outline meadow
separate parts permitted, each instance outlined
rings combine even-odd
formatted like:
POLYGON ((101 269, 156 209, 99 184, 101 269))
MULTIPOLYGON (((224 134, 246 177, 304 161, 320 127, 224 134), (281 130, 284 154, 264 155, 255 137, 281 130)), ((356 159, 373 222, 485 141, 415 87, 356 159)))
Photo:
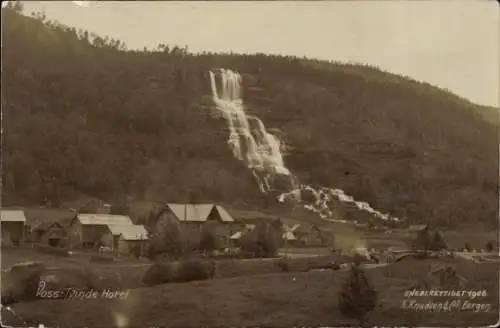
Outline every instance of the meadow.
MULTIPOLYGON (((181 327, 208 326, 242 326, 259 325, 263 326, 330 325, 347 325, 355 323, 342 318, 337 307, 337 295, 346 276, 346 271, 324 271, 285 273, 270 273, 185 283, 175 283, 132 290, 125 300, 114 299, 68 300, 41 301, 13 304, 12 309, 27 322, 61 327, 90 326, 122 327, 157 326, 181 327)), ((414 282, 426 276, 430 267, 444 262, 433 260, 409 260, 384 267, 366 270, 379 294, 379 303, 368 319, 371 325, 481 326, 496 323, 498 315, 498 264, 485 264, 477 265, 467 261, 451 259, 446 262, 469 280, 468 290, 486 289, 489 295, 474 302, 487 303, 492 305, 490 312, 474 312, 470 310, 455 311, 449 313, 409 312, 402 309, 401 304, 404 299, 404 292, 413 286, 414 282)))

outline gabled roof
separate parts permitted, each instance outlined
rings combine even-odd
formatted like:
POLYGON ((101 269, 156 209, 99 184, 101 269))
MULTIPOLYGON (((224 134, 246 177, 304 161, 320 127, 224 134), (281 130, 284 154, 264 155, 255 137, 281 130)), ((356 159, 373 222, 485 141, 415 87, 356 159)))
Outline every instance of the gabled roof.
POLYGON ((281 227, 282 227, 282 231, 287 232, 294 232, 300 225, 301 224, 296 224, 292 225, 284 223, 283 223, 281 227))
POLYGON ((223 222, 234 222, 234 220, 229 214, 223 207, 219 205, 207 204, 167 204, 168 207, 175 215, 181 222, 206 222, 210 214, 214 208, 218 213, 220 217, 223 222))
POLYGON ((213 204, 167 204, 168 208, 172 211, 179 220, 185 222, 205 222, 210 214, 213 208, 213 204))
POLYGON ((35 231, 45 231, 49 229, 51 227, 56 225, 60 227, 61 229, 65 229, 64 228, 59 222, 41 222, 33 226, 32 230, 35 231))
POLYGON ((141 240, 148 239, 148 233, 143 225, 134 225, 127 224, 123 225, 107 225, 112 235, 118 236, 121 235, 124 240, 141 240))
POLYGON ((83 225, 134 225, 130 217, 121 215, 101 214, 78 214, 77 217, 78 221, 83 225))
POLYGON ((424 230, 429 227, 426 225, 410 225, 407 229, 407 231, 412 232, 416 232, 424 230))
POLYGON ((0 219, 0 221, 5 222, 26 222, 26 218, 24 214, 24 211, 18 210, 1 210, 0 219))
POLYGON ((225 208, 219 205, 215 205, 216 210, 219 212, 219 216, 221 217, 222 221, 227 222, 233 222, 235 221, 231 216, 226 210, 225 208))

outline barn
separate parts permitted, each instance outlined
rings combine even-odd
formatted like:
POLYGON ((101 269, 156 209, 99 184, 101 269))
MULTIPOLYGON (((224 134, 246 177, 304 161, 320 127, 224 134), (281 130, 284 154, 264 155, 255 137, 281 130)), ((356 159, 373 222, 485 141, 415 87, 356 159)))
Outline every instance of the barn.
POLYGON ((79 214, 70 222, 68 229, 68 234, 70 245, 73 247, 80 247, 90 249, 96 249, 102 246, 112 247, 112 240, 103 238, 109 230, 108 226, 115 225, 134 225, 130 217, 121 215, 101 214, 79 214))
POLYGON ((101 238, 103 244, 120 253, 133 253, 137 250, 142 254, 149 239, 149 235, 144 226, 143 225, 125 224, 123 225, 107 225, 108 230, 101 238))
POLYGON ((24 234, 25 230, 26 218, 22 210, 1 210, 0 220, 1 224, 1 237, 2 245, 17 245, 24 240, 24 234))
POLYGON ((32 237, 33 241, 49 245, 55 247, 59 246, 63 246, 63 241, 66 235, 66 230, 61 223, 57 222, 42 222, 32 228, 32 237))

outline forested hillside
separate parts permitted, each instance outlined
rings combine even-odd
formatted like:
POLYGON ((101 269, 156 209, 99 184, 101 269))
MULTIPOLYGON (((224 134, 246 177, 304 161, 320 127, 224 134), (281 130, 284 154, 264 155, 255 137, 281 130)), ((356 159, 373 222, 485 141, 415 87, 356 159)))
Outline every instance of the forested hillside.
POLYGON ((114 202, 128 199, 150 199, 173 202, 187 200, 189 196, 204 200, 258 204, 263 198, 249 172, 233 158, 227 146, 227 134, 224 121, 213 118, 208 69, 218 67, 232 68, 243 74, 244 98, 248 111, 260 117, 268 128, 276 128, 290 149, 285 161, 301 182, 337 187, 385 212, 414 221, 430 221, 449 224, 480 221, 489 223, 491 227, 497 222, 498 150, 497 122, 492 122, 496 109, 477 106, 446 91, 366 66, 354 66, 290 57, 271 56, 263 54, 190 54, 186 49, 161 45, 155 50, 127 51, 122 42, 49 22, 39 14, 27 18, 10 8, 2 11, 3 27, 3 148, 3 204, 56 204, 86 195, 114 202))

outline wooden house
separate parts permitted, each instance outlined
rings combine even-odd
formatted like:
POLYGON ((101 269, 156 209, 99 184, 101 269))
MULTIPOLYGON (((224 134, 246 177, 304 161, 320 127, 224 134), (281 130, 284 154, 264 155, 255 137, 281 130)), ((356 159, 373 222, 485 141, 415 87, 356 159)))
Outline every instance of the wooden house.
POLYGON ((303 246, 310 247, 321 247, 333 244, 332 235, 328 234, 328 232, 321 229, 315 225, 305 224, 300 224, 293 232, 296 237, 300 242, 303 246))
POLYGON ((57 222, 43 222, 36 225, 31 228, 31 241, 33 242, 47 244, 54 247, 63 246, 66 235, 66 229, 61 223, 57 222))
POLYGON ((149 239, 149 235, 144 226, 142 225, 128 224, 120 225, 107 225, 108 231, 102 235, 101 240, 102 244, 117 252, 126 254, 127 253, 133 253, 137 251, 143 255, 146 244, 149 239))
POLYGON ((158 216, 152 230, 159 232, 169 229, 176 225, 179 229, 183 239, 195 248, 198 246, 202 229, 204 227, 210 226, 217 240, 217 244, 218 248, 227 248, 230 244, 230 238, 233 233, 237 231, 237 225, 229 213, 221 205, 207 204, 167 204, 158 216))
POLYGON ((230 236, 230 246, 233 247, 237 247, 241 246, 240 242, 243 237, 247 234, 253 232, 256 226, 255 224, 246 224, 241 227, 242 226, 238 226, 238 231, 237 231, 230 236))
POLYGON ((107 240, 102 238, 109 230, 108 226, 113 225, 134 225, 130 217, 121 215, 101 214, 79 214, 70 222, 68 229, 68 236, 71 247, 79 247, 92 249, 92 248, 96 249, 100 246, 112 247, 112 240, 107 240))
POLYGON ((25 234, 25 230, 26 218, 22 210, 1 210, 0 216, 1 232, 1 239, 2 245, 17 245, 24 240, 25 234))

